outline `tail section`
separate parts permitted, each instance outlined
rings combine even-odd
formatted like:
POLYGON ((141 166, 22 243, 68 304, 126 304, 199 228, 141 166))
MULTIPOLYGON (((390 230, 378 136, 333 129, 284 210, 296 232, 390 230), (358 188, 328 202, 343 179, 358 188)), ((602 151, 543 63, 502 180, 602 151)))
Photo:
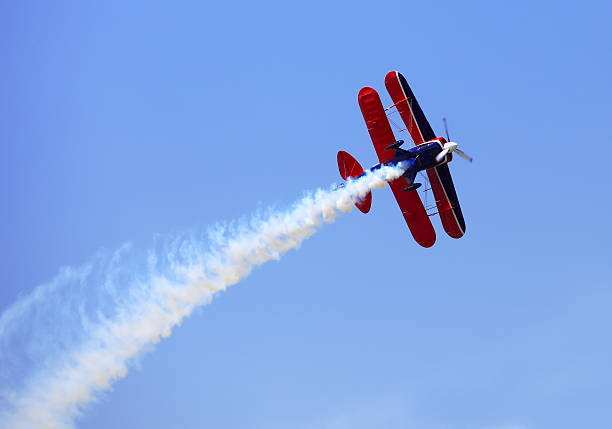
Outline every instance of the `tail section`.
MULTIPOLYGON (((348 153, 344 151, 339 151, 337 155, 338 166, 341 177, 345 180, 352 178, 356 178, 364 174, 364 170, 357 160, 348 153)), ((356 207, 363 213, 368 213, 371 207, 371 201, 372 199, 371 192, 369 192, 363 199, 354 201, 356 207)))

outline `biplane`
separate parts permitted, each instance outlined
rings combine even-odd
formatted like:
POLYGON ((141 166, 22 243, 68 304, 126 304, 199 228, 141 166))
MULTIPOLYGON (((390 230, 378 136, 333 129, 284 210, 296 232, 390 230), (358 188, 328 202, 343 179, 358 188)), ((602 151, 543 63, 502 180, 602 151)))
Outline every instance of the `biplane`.
MULTIPOLYGON (((459 149, 456 143, 435 135, 404 76, 395 70, 386 75, 385 86, 394 104, 385 110, 377 91, 370 87, 364 87, 359 91, 358 100, 361 111, 380 163, 373 167, 372 170, 384 165, 396 165, 401 162, 403 167, 407 167, 402 176, 388 183, 396 199, 405 220, 416 242, 424 247, 430 247, 435 243, 436 234, 428 213, 417 191, 422 184, 415 182, 418 173, 424 170, 435 200, 435 205, 444 229, 449 236, 457 239, 464 235, 466 227, 448 165, 455 153, 471 162, 473 160, 459 149), (394 108, 397 110, 405 126, 403 131, 407 130, 416 146, 406 149, 400 147, 405 141, 396 139, 387 116, 387 111, 394 108)), ((358 177, 364 174, 363 168, 351 155, 344 151, 339 151, 337 157, 340 174, 344 180, 358 177)), ((371 192, 364 197, 354 202, 360 211, 367 213, 371 206, 371 192)))

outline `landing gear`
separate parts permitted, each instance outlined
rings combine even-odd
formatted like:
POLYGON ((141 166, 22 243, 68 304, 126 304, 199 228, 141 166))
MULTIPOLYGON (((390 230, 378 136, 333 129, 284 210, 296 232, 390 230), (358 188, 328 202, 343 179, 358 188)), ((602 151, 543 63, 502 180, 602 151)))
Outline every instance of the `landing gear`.
POLYGON ((421 183, 413 183, 413 184, 407 187, 402 190, 404 192, 410 191, 418 189, 421 185, 421 183))

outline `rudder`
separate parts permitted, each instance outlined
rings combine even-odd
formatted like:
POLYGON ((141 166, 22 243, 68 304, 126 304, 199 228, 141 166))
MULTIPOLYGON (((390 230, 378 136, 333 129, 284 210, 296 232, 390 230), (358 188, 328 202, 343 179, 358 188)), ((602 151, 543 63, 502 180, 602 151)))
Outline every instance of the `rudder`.
MULTIPOLYGON (((357 178, 364 174, 364 170, 357 160, 348 153, 344 151, 339 151, 337 155, 338 166, 341 177, 345 180, 357 178)), ((371 203, 372 197, 371 192, 368 192, 366 196, 362 199, 354 199, 353 201, 356 207, 363 213, 368 213, 371 207, 371 203)))

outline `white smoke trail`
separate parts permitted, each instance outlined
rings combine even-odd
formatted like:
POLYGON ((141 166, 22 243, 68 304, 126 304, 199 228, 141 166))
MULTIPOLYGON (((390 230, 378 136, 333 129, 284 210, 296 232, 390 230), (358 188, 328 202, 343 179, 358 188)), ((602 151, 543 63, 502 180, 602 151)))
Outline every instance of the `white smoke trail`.
POLYGON ((198 307, 209 302, 215 293, 239 282, 256 266, 270 260, 275 260, 313 234, 322 224, 333 222, 338 215, 353 209, 352 199, 362 197, 373 188, 385 187, 386 182, 400 176, 404 170, 399 166, 381 168, 347 184, 342 188, 326 191, 320 190, 304 198, 288 211, 271 213, 264 219, 253 221, 249 227, 238 228, 229 235, 219 229, 210 248, 205 250, 198 241, 180 239, 172 242, 168 249, 150 251, 148 257, 146 274, 134 275, 138 270, 123 258, 128 249, 123 248, 101 263, 92 263, 78 269, 64 269, 55 281, 41 287, 6 310, 0 318, 1 371, 0 380, 9 380, 0 393, 0 404, 5 408, 0 414, 2 428, 70 428, 85 406, 95 400, 98 394, 109 389, 113 383, 127 374, 130 362, 142 352, 165 337, 198 307), (37 338, 26 345, 28 356, 47 356, 42 362, 31 362, 36 368, 33 374, 25 374, 23 362, 11 358, 11 352, 22 345, 15 345, 15 339, 25 333, 37 338), (91 296, 89 278, 99 279, 107 301, 91 296), (83 296, 79 291, 87 291, 87 298, 67 309, 66 296, 83 296), (47 313, 64 311, 64 323, 54 331, 54 316, 47 313), (36 327, 44 327, 46 334, 36 336, 36 327), (78 325, 81 332, 77 335, 72 332, 71 325, 78 325), (26 380, 14 387, 21 374, 26 380), (41 310, 46 305, 47 312, 41 310))

